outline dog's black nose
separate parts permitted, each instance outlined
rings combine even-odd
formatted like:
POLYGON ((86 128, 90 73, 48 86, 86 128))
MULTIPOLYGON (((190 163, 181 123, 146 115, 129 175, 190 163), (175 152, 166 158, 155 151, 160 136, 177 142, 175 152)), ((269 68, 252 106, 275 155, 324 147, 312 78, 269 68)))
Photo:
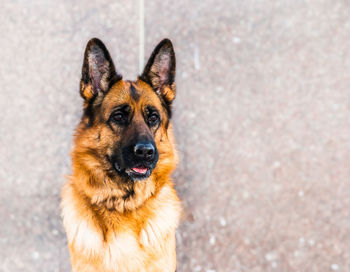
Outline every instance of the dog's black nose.
POLYGON ((154 158, 155 153, 155 149, 152 143, 137 143, 134 148, 134 153, 136 156, 137 157, 141 159, 146 159, 150 160, 154 158))

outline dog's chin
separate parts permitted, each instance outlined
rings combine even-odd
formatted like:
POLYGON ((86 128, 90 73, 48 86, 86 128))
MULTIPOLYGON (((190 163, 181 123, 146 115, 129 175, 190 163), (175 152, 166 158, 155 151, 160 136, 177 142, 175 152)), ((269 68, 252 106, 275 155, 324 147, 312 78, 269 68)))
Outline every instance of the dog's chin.
POLYGON ((141 180, 143 180, 149 178, 151 174, 153 169, 151 167, 141 166, 129 168, 121 168, 116 162, 114 165, 115 170, 120 174, 124 176, 126 175, 128 177, 133 181, 135 182, 141 180))

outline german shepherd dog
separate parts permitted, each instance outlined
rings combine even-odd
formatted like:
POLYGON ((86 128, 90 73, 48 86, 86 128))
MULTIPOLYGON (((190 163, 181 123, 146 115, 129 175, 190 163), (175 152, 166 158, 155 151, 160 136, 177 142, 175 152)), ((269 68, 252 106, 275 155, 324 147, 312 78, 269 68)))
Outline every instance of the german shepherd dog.
POLYGON ((170 119, 171 115, 171 105, 175 97, 175 56, 171 40, 165 39, 160 42, 152 54, 141 76, 135 81, 123 80, 117 71, 105 46, 99 39, 93 38, 88 42, 84 57, 80 87, 80 94, 84 100, 84 106, 82 118, 76 130, 72 155, 72 172, 63 188, 61 205, 63 222, 67 235, 73 272, 86 272, 99 271, 107 272, 176 271, 175 233, 181 210, 180 202, 176 194, 170 175, 176 164, 176 155, 170 119))

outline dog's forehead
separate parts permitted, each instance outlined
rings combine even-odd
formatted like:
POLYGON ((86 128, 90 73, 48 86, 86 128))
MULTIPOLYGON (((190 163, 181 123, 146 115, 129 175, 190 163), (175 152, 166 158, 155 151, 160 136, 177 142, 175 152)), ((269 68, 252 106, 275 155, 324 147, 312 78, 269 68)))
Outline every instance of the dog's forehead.
POLYGON ((114 84, 111 88, 107 94, 105 98, 103 103, 103 107, 105 111, 110 111, 119 105, 123 105, 126 104, 134 106, 134 107, 146 105, 153 106, 161 110, 162 105, 160 100, 158 96, 151 87, 139 80, 134 82, 130 81, 125 81, 121 80, 114 84))

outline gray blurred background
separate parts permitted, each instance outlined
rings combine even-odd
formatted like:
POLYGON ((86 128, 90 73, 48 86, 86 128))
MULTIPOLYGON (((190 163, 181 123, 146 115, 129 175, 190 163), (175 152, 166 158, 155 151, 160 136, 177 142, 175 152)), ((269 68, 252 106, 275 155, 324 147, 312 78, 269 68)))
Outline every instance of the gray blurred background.
POLYGON ((84 48, 89 38, 96 36, 105 42, 124 78, 135 79, 141 63, 147 59, 156 44, 166 36, 173 41, 177 56, 177 82, 178 90, 174 118, 176 137, 181 160, 173 178, 187 214, 177 234, 178 271, 228 272, 305 271, 350 271, 350 88, 350 1, 308 0, 251 1, 227 0, 178 1, 161 0, 147 1, 140 10, 141 0, 112 1, 108 0, 92 1, 2 0, 0 12, 0 109, 0 271, 70 271, 68 251, 59 211, 60 189, 70 169, 70 152, 72 145, 72 134, 81 114, 82 103, 78 89, 84 48), (139 37, 143 28, 145 35, 144 41, 139 37))

